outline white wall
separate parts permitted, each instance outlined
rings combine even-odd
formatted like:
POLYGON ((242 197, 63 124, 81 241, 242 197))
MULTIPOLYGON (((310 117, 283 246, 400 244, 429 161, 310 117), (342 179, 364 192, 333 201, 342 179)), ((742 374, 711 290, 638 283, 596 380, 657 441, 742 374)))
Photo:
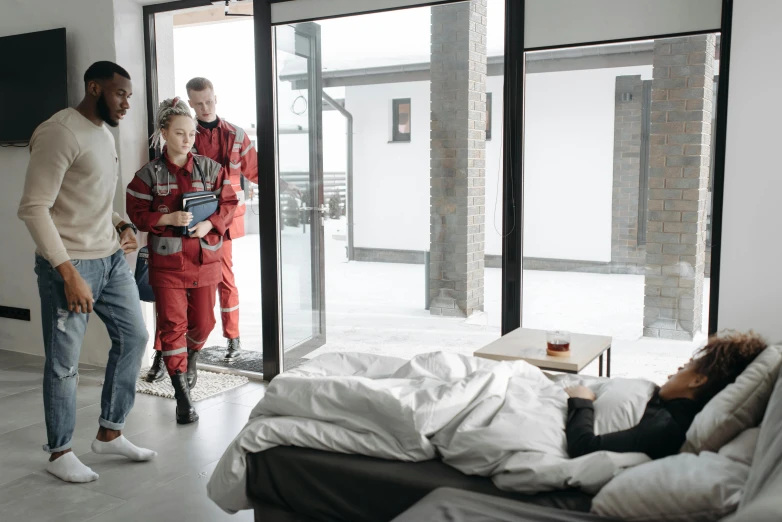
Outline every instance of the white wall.
MULTIPOLYGON (((134 0, 114 0, 114 35, 116 54, 115 61, 128 71, 133 81, 133 93, 130 110, 117 129, 117 145, 120 163, 120 178, 115 197, 115 210, 125 217, 125 190, 138 169, 149 160, 146 89, 146 71, 143 35, 143 8, 134 0)), ((154 332, 154 307, 151 303, 141 302, 142 309, 151 339, 154 332)), ((106 364, 105 348, 102 344, 87 350, 89 357, 100 365, 106 364)), ((135 268, 136 253, 126 258, 132 268, 135 268)), ((147 351, 151 355, 153 341, 149 341, 147 351)), ((98 321, 93 321, 93 328, 101 327, 98 321)), ((145 244, 145 237, 139 237, 141 246, 145 244)))
POLYGON ((346 87, 346 107, 354 116, 354 245, 358 248, 378 248, 421 251, 429 249, 430 226, 429 209, 430 179, 429 172, 430 138, 430 86, 429 81, 346 87), (411 143, 390 143, 391 117, 391 103, 394 98, 411 98, 411 143))
MULTIPOLYGON (((163 100, 177 96, 177 89, 175 73, 176 61, 175 63, 174 22, 174 12, 164 12, 155 15, 156 54, 158 74, 157 73, 158 100, 163 100)), ((183 86, 182 85, 181 96, 187 96, 183 86)), ((204 27, 203 30, 208 31, 210 27, 204 27)), ((198 53, 198 48, 193 52, 198 53)))
MULTIPOLYGON (((525 256, 575 260, 610 261, 613 163, 615 77, 641 74, 646 80, 651 77, 652 66, 531 74, 526 79, 524 239, 525 256)), ((429 244, 429 82, 408 82, 346 88, 346 105, 354 115, 355 247, 409 250, 426 250, 429 244), (389 143, 390 99, 410 96, 413 106, 413 144, 389 143)), ((486 146, 486 232, 485 253, 491 255, 502 255, 502 136, 503 76, 490 76, 487 81, 487 91, 492 93, 493 134, 486 146)))
POLYGON ((527 75, 525 89, 524 256, 529 257, 597 261, 607 262, 611 260, 611 224, 616 76, 641 74, 644 79, 651 79, 652 66, 644 66, 532 74, 527 75))
POLYGON ((133 93, 130 110, 117 129, 117 146, 119 154, 121 178, 115 197, 115 209, 124 215, 125 203, 125 189, 137 170, 149 160, 148 149, 146 106, 145 62, 143 36, 143 8, 133 0, 114 0, 113 20, 115 49, 115 61, 128 71, 133 81, 133 93))
MULTIPOLYGON (((70 0, 67 6, 54 5, 48 0, 17 0, 0 3, 0 36, 65 27, 67 34, 69 104, 76 105, 84 94, 82 76, 88 65, 99 60, 117 61, 128 69, 134 80, 135 90, 131 110, 115 134, 121 161, 121 185, 123 194, 116 197, 117 210, 122 213, 124 208, 124 186, 140 165, 137 159, 143 156, 137 141, 132 136, 141 127, 146 131, 141 10, 132 0, 117 0, 110 2, 99 0, 70 0), (119 24, 120 28, 115 34, 114 25, 119 24)), ((39 299, 33 266, 34 244, 22 222, 17 219, 16 213, 23 188, 29 153, 25 148, 0 148, 0 177, 5 181, 0 196, 0 234, 9 247, 0 249, 0 264, 3 268, 0 278, 0 304, 31 309, 32 322, 0 319, 0 349, 43 355, 39 299)), ((92 320, 82 350, 82 362, 104 365, 110 344, 105 329, 99 320, 92 320)))
MULTIPOLYGON (((354 238, 356 248, 368 248, 428 251, 430 236, 430 183, 429 176, 430 154, 430 82, 406 82, 395 84, 380 84, 346 88, 346 107, 354 116, 354 238), (412 98, 412 143, 390 143, 391 115, 391 100, 397 98, 412 98)), ((486 254, 500 255, 502 251, 501 231, 502 227, 502 187, 496 184, 501 177, 502 114, 502 77, 489 77, 486 92, 493 92, 493 138, 487 142, 486 185, 486 254)), ((324 136, 334 133, 335 127, 324 121, 324 136)), ((325 155, 330 155, 327 144, 325 155)))
POLYGON ((777 63, 779 25, 782 20, 782 3, 777 0, 753 0, 753 2, 734 2, 733 25, 730 67, 723 228, 721 255, 719 310, 718 323, 720 328, 754 329, 774 341, 782 341, 782 272, 779 267, 782 256, 780 197, 782 193, 782 171, 778 155, 780 137, 779 122, 782 118, 782 107, 779 103, 782 69, 768 65, 777 63))

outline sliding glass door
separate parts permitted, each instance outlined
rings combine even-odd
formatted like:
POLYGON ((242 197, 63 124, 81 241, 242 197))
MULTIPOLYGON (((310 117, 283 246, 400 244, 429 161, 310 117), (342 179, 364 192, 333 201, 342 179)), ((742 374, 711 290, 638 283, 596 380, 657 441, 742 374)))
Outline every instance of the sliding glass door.
POLYGON ((328 209, 324 201, 323 162, 322 90, 320 48, 320 26, 314 22, 279 26, 274 29, 276 48, 277 88, 277 134, 279 186, 282 319, 282 335, 286 366, 290 368, 302 357, 326 343, 326 315, 324 233, 323 223, 328 209))

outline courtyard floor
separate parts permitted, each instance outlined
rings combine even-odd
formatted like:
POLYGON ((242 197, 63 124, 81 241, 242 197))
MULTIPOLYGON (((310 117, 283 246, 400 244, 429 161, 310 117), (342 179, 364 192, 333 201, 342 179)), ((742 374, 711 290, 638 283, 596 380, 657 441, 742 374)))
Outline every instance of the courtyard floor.
MULTIPOLYGON (((326 344, 305 356, 310 358, 323 353, 356 351, 410 358, 417 354, 440 350, 468 355, 500 337, 501 269, 487 268, 485 274, 485 313, 466 319, 432 316, 424 307, 424 265, 382 263, 346 262, 344 240, 339 239, 342 221, 326 221, 326 344)), ((612 336, 612 376, 644 378, 660 383, 690 357, 694 350, 705 342, 705 334, 690 342, 642 338, 644 276, 612 275, 567 272, 523 271, 523 325, 530 328, 557 329, 612 336)), ((311 329, 311 306, 307 300, 309 293, 309 235, 288 226, 282 236, 283 327, 287 344, 311 329)), ((240 324, 244 349, 261 351, 259 236, 249 235, 234 242, 235 272, 241 295, 240 324)), ((224 345, 218 321, 207 345, 224 345)), ((703 301, 708 304, 709 282, 706 278, 703 301)), ((583 373, 597 375, 596 362, 583 373)), ((704 310, 704 324, 708 324, 708 310, 704 310)))

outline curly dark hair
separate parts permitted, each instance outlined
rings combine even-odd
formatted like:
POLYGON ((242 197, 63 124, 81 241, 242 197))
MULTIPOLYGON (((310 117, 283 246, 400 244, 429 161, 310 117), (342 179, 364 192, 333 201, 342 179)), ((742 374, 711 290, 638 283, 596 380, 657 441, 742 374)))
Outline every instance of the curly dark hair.
POLYGON ((708 343, 696 352, 693 359, 691 368, 699 374, 707 377, 707 382, 696 390, 696 398, 704 404, 733 382, 768 345, 763 338, 751 331, 744 333, 729 330, 710 337, 708 343))

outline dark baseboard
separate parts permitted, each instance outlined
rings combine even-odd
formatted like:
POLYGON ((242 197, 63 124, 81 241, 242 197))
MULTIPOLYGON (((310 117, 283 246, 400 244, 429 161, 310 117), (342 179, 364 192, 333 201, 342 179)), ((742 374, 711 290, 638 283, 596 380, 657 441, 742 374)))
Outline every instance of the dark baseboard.
MULTIPOLYGON (((587 273, 610 274, 621 274, 644 275, 645 266, 631 263, 587 261, 529 257, 523 257, 523 270, 530 270, 587 273)), ((354 250, 355 254, 355 261, 366 262, 396 263, 409 264, 424 264, 424 251, 366 248, 357 246, 354 250)), ((502 255, 485 255, 485 268, 502 268, 502 255)), ((707 251, 706 277, 709 277, 710 269, 709 256, 707 251)))

